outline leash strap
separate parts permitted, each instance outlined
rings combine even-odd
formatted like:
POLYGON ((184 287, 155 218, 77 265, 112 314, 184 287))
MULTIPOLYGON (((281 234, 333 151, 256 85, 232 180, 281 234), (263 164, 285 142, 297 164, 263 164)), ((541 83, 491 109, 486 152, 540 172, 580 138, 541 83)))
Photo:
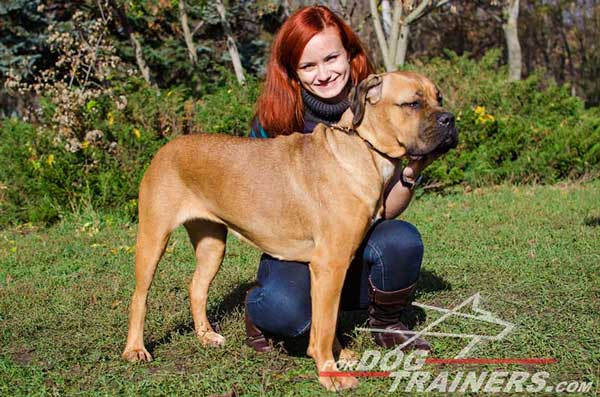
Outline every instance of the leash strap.
POLYGON ((336 124, 333 124, 329 127, 340 131, 341 131, 351 136, 355 136, 355 135, 362 139, 363 141, 369 149, 374 151, 383 156, 386 158, 391 159, 391 157, 390 156, 374 147, 369 141, 360 136, 354 128, 340 126, 336 124))

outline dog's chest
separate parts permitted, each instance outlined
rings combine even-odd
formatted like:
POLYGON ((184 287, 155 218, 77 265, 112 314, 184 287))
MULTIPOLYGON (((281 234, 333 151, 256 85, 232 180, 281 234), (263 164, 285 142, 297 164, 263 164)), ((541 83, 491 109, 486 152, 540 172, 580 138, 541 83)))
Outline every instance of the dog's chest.
POLYGON ((382 175, 382 179, 387 182, 393 175, 395 171, 395 165, 390 161, 386 161, 386 162, 382 164, 382 168, 381 171, 382 175))

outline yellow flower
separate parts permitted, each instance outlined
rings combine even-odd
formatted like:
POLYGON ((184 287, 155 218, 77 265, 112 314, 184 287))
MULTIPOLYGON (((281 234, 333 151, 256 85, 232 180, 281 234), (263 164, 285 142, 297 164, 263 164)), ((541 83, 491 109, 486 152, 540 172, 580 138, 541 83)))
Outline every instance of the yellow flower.
POLYGON ((55 159, 53 154, 50 154, 47 159, 46 162, 51 168, 55 162, 55 159))
POLYGON ((495 121, 495 119, 493 115, 489 114, 485 114, 483 117, 484 122, 491 122, 495 121))
POLYGON ((81 148, 83 149, 87 149, 90 145, 90 142, 86 140, 84 140, 81 144, 81 148))
POLYGON ((476 106, 478 107, 475 107, 474 111, 478 116, 476 120, 476 124, 484 124, 489 122, 493 122, 495 121, 495 117, 493 115, 486 113, 486 111, 485 107, 481 106, 476 106))
POLYGON ((112 112, 109 112, 107 116, 108 118, 108 125, 111 126, 114 124, 114 114, 113 116, 112 112))
POLYGON ((141 138, 141 134, 139 129, 135 128, 134 128, 132 132, 135 137, 139 140, 141 138))

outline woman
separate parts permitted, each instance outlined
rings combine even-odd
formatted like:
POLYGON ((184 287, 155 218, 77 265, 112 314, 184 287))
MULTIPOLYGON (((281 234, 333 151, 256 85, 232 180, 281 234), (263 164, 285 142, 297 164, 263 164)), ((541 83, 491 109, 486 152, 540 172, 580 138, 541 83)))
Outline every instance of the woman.
MULTIPOLYGON (((330 125, 338 121, 349 106, 347 97, 351 88, 374 71, 356 34, 337 16, 325 6, 314 6, 298 10, 284 23, 274 39, 265 82, 257 104, 257 110, 250 137, 266 138, 298 132, 310 133, 319 122, 330 125)), ((401 311, 408 306, 420 272, 423 249, 420 234, 414 226, 406 222, 394 219, 407 207, 412 195, 416 176, 427 164, 414 162, 399 172, 386 191, 384 219, 371 227, 347 273, 342 293, 341 310, 368 308, 369 326, 377 329, 408 330, 399 320, 401 311)), ((260 352, 272 349, 262 331, 285 336, 299 335, 309 330, 311 319, 310 278, 308 264, 278 260, 265 254, 261 258, 257 277, 258 285, 247 292, 245 317, 248 345, 260 352)), ((409 337, 396 332, 373 332, 375 343, 387 347, 404 343, 409 337)), ((405 347, 430 350, 429 343, 418 337, 405 347)))

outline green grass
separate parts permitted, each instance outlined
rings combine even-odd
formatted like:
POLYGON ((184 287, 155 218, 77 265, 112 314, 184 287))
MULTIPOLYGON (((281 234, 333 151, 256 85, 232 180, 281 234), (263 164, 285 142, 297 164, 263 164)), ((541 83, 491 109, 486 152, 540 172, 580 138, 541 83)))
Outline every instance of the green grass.
MULTIPOLYGON (((211 289, 209 317, 217 322, 228 343, 221 349, 203 349, 193 335, 186 288, 194 268, 193 253, 183 230, 176 231, 157 273, 150 296, 145 339, 155 358, 152 363, 130 364, 119 359, 127 332, 127 307, 133 287, 133 248, 136 226, 116 215, 84 211, 46 229, 26 225, 0 232, 0 395, 80 394, 85 395, 184 395, 305 396, 328 395, 317 383, 312 360, 303 355, 306 340, 287 341, 291 355, 280 351, 260 355, 243 345, 242 299, 244 293, 254 278, 260 253, 231 238, 224 264, 211 289)), ((426 250, 417 301, 449 308, 477 292, 481 293, 482 307, 517 326, 503 341, 484 343, 471 352, 473 357, 551 357, 560 360, 557 364, 526 368, 518 365, 494 365, 486 369, 549 371, 551 385, 566 380, 593 381, 592 391, 598 391, 600 364, 600 181, 582 184, 524 187, 505 186, 443 195, 428 194, 414 201, 404 217, 421 230, 426 250)), ((362 379, 359 389, 345 394, 361 396, 386 396, 392 379, 362 379)), ((436 357, 452 358, 464 345, 448 338, 429 338, 434 345, 436 357)), ((359 352, 375 347, 368 336, 357 331, 353 334, 352 347, 359 352)), ((415 309, 417 330, 435 319, 438 314, 415 309)), ((443 326, 464 333, 481 325, 455 322, 443 326)), ((475 369, 467 366, 444 368, 450 371, 475 369)))

